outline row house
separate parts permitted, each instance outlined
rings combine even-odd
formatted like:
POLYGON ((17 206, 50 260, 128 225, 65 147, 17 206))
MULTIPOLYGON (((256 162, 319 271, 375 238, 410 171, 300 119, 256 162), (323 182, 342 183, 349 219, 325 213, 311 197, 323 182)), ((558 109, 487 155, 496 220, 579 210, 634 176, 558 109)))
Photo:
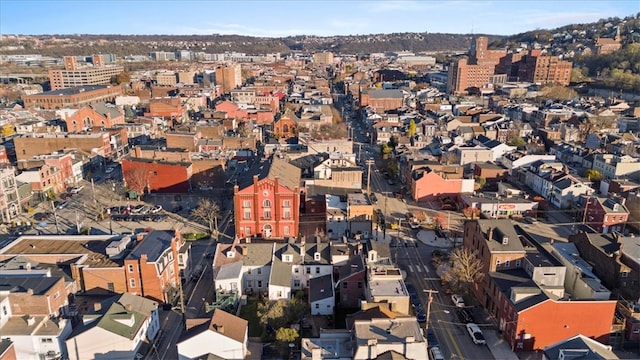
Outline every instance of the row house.
POLYGON ((64 358, 68 355, 64 340, 72 331, 71 322, 61 315, 66 314, 70 294, 67 290, 63 277, 47 277, 35 275, 26 275, 24 276, 7 276, 2 278, 0 307, 3 315, 0 319, 0 333, 3 339, 9 338, 14 342, 16 358, 39 360, 45 358, 64 358))
POLYGON ((56 194, 59 194, 66 191, 65 184, 61 169, 48 164, 44 164, 38 167, 23 171, 20 174, 16 176, 16 180, 25 183, 31 184, 33 192, 42 200, 49 198, 56 194))
POLYGON ((182 98, 172 97, 165 97, 161 98, 154 98, 150 99, 148 111, 144 113, 144 117, 158 117, 168 119, 174 123, 179 124, 183 122, 183 120, 188 118, 187 113, 187 109, 183 102, 182 98))
POLYGON ((459 159, 459 165, 466 165, 479 162, 487 162, 494 161, 494 151, 482 145, 464 145, 460 146, 454 146, 448 150, 454 152, 458 155, 459 159))
POLYGON ((511 153, 516 150, 516 146, 510 146, 498 140, 492 140, 485 136, 478 136, 474 141, 477 145, 481 145, 489 149, 493 152, 493 157, 492 162, 500 162, 502 158, 505 154, 511 153))
POLYGON ((583 216, 583 221, 599 233, 615 233, 613 232, 623 233, 630 213, 626 207, 624 198, 615 198, 611 197, 607 198, 589 197, 584 201, 583 216))
POLYGON ((568 268, 542 248, 530 236, 519 234, 509 220, 472 220, 466 222, 464 227, 463 246, 476 253, 482 262, 484 276, 481 282, 474 284, 474 291, 479 300, 496 319, 504 337, 515 351, 530 351, 540 349, 568 337, 577 332, 604 342, 608 341, 615 308, 617 301, 601 300, 597 297, 577 300, 565 288, 568 268), (592 314, 591 321, 584 322, 584 313, 592 314))
POLYGON ((67 133, 34 134, 18 136, 13 139, 16 153, 17 160, 25 160, 37 155, 44 155, 66 149, 77 149, 93 156, 107 158, 111 152, 110 136, 108 132, 95 132, 91 133, 81 133, 77 134, 67 133))
POLYGON ((394 122, 382 121, 376 123, 372 125, 372 141, 379 145, 388 143, 394 136, 398 138, 402 135, 402 130, 404 126, 402 123, 394 122))
MULTIPOLYGON (((141 296, 165 303, 172 303, 178 298, 181 278, 181 270, 179 264, 179 252, 184 257, 189 255, 181 249, 191 247, 182 238, 179 232, 153 230, 144 236, 124 260, 124 272, 128 293, 141 296)), ((183 263, 189 263, 188 260, 183 259, 183 263)))
POLYGON ((248 321, 218 308, 214 310, 211 318, 201 326, 196 326, 188 330, 186 334, 178 340, 177 345, 178 359, 182 360, 191 359, 213 358, 214 359, 245 359, 249 355, 248 346, 248 321))
POLYGON ((542 162, 540 160, 532 163, 526 171, 524 177, 524 183, 535 192, 557 207, 562 208, 566 208, 577 205, 582 195, 591 195, 594 191, 588 183, 568 173, 568 169, 561 163, 553 162, 542 162))
POLYGON ((553 155, 542 155, 526 154, 522 152, 517 151, 510 153, 506 153, 502 156, 501 160, 501 164, 509 170, 509 174, 512 175, 516 174, 515 170, 522 168, 526 168, 535 162, 539 161, 543 163, 554 162, 557 158, 553 155))
POLYGON ((155 230, 147 234, 138 235, 136 243, 130 236, 99 235, 85 236, 22 236, 0 251, 0 261, 10 260, 20 256, 36 261, 42 266, 57 268, 65 264, 64 272, 69 272, 73 282, 72 286, 78 289, 80 293, 110 294, 127 292, 151 298, 161 302, 173 301, 177 295, 181 272, 189 271, 190 244, 183 241, 178 233, 155 230), (132 251, 125 257, 125 250, 132 247, 132 251), (182 256, 182 263, 178 260, 182 256))
POLYGON ((369 106, 379 113, 400 108, 404 105, 404 94, 401 90, 373 89, 365 89, 359 95, 359 107, 365 107, 369 106))
POLYGON ((12 219, 16 218, 22 211, 22 210, 16 177, 16 172, 14 167, 10 166, 0 166, 0 222, 6 223, 10 223, 12 219))
POLYGON ((93 304, 93 310, 82 315, 82 322, 75 327, 70 335, 65 340, 65 344, 68 351, 68 359, 73 360, 91 359, 100 357, 111 358, 117 357, 136 358, 141 357, 142 347, 147 344, 153 343, 160 331, 159 314, 160 310, 156 301, 128 293, 124 293, 93 304))
POLYGON ((596 154, 593 160, 593 169, 599 171, 605 179, 614 179, 622 177, 630 177, 640 173, 640 159, 626 155, 602 154, 596 154))
POLYGON ((77 159, 76 152, 71 150, 66 151, 57 151, 50 154, 41 155, 37 155, 29 159, 18 160, 18 169, 31 169, 35 167, 39 167, 46 164, 55 168, 60 169, 60 180, 62 180, 62 185, 69 186, 78 182, 83 178, 82 168, 82 161, 77 159), (79 166, 78 161, 81 163, 79 166))
POLYGON ((593 232, 580 231, 570 236, 569 241, 575 244, 580 253, 581 257, 592 265, 595 273, 602 281, 605 286, 626 299, 638 299, 640 296, 640 262, 634 252, 640 242, 640 238, 622 236, 618 233, 614 234, 600 234, 593 232))
POLYGON ((273 238, 296 237, 298 233, 300 208, 300 184, 301 170, 295 166, 282 159, 274 158, 269 166, 268 172, 264 171, 259 175, 255 175, 251 178, 247 175, 244 182, 234 186, 234 207, 236 234, 240 237, 260 236, 266 238, 273 238))

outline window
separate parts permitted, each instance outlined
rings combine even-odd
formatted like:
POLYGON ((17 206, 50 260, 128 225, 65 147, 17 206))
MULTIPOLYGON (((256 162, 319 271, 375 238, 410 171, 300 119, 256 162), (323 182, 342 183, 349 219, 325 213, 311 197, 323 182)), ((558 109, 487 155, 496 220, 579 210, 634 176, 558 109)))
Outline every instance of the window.
POLYGON ((110 282, 106 285, 108 285, 108 290, 111 292, 115 292, 115 290, 114 283, 112 282, 110 282))
POLYGON ((53 342, 52 338, 42 338, 40 339, 41 343, 53 343, 53 342))
POLYGON ((128 267, 128 271, 129 273, 133 273, 134 271, 134 266, 131 264, 129 264, 128 267))
POLYGON ((266 199, 263 202, 263 207, 266 208, 270 208, 270 200, 266 199))
POLYGON ((251 280, 247 280, 246 282, 246 286, 247 288, 251 288, 252 286, 252 282, 251 280))
POLYGON ((624 278, 628 277, 628 274, 630 273, 626 272, 622 272, 621 275, 621 277, 625 277, 624 278))
POLYGON ((246 220, 251 219, 251 210, 249 209, 245 209, 243 213, 243 219, 246 220))
POLYGON ((521 260, 516 260, 516 267, 520 267, 521 265, 521 260))
POLYGON ((243 208, 250 208, 251 206, 251 201, 249 200, 244 200, 243 203, 243 208))
POLYGON ((300 281, 298 280, 294 280, 294 286, 295 288, 299 288, 300 286, 300 281))
POLYGON ((316 274, 320 274, 320 267, 316 267, 316 272, 315 270, 316 274))
POLYGON ((277 297, 282 297, 282 291, 277 291, 277 297))
POLYGON ((249 268, 247 272, 249 276, 250 274, 251 276, 251 268, 249 268))
POLYGON ((271 213, 270 209, 265 209, 263 214, 263 218, 266 219, 271 219, 271 213))
POLYGON ((3 306, 2 309, 3 315, 6 316, 8 314, 6 306, 3 306))
POLYGON ((288 208, 292 205, 290 205, 290 200, 284 200, 283 202, 283 206, 284 208, 288 208))
POLYGON ((290 233, 290 228, 287 226, 285 226, 284 229, 284 235, 289 235, 290 233))
POLYGON ((306 268, 306 273, 309 274, 311 273, 311 268, 309 267, 306 268))
POLYGON ((262 288, 262 282, 260 279, 258 282, 258 288, 262 288))
POLYGON ((290 219, 291 217, 291 213, 290 209, 284 209, 283 212, 283 219, 290 219))
POLYGON ((262 273, 261 269, 262 270, 263 269, 259 268, 257 270, 258 275, 261 275, 262 273))
POLYGON ((348 282, 344 281, 346 282, 343 282, 343 289, 347 289, 348 287, 348 282))
POLYGON ((501 261, 500 260, 496 260, 496 267, 499 267, 501 265, 501 261))
POLYGON ((357 283, 357 287, 360 289, 364 288, 363 287, 363 282, 358 281, 360 282, 357 283))
POLYGON ((317 302, 315 305, 316 310, 317 309, 319 308, 319 304, 317 302))
POLYGON ((297 275, 299 273, 299 269, 300 268, 296 267, 295 266, 294 271, 297 275))
POLYGON ((245 235, 247 236, 251 235, 252 231, 251 232, 251 227, 246 227, 245 230, 245 235))
POLYGON ((130 286, 131 288, 135 288, 136 286, 136 284, 135 279, 130 279, 130 286))
POLYGON ((56 299, 60 297, 60 295, 59 291, 54 294, 54 299, 56 299))
POLYGON ((511 261, 507 260, 504 265, 505 267, 509 267, 510 266, 510 262, 511 261))

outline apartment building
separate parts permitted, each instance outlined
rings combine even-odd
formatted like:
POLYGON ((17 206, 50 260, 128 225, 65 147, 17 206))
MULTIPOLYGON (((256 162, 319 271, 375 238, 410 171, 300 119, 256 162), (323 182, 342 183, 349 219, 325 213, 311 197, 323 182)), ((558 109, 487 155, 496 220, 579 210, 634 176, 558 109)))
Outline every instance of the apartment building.
POLYGON ((242 79, 241 64, 235 64, 216 68, 215 72, 215 76, 216 84, 221 86, 222 93, 228 93, 232 90, 242 85, 242 79))
POLYGON ((0 218, 1 222, 8 223, 20 214, 22 210, 20 204, 20 200, 15 170, 11 165, 7 167, 0 167, 0 218))
POLYGON ((78 67, 77 60, 73 57, 68 56, 64 58, 65 69, 53 69, 49 70, 49 77, 52 90, 57 90, 67 88, 91 85, 103 85, 110 84, 113 78, 124 71, 123 66, 117 65, 102 65, 103 61, 95 62, 93 67, 82 68, 78 67))

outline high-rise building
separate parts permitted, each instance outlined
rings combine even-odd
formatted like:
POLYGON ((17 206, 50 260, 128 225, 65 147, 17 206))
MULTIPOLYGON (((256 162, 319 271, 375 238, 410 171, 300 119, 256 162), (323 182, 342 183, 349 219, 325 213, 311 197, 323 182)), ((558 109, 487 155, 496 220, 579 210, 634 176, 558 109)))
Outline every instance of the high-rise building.
POLYGON ((228 93, 232 90, 242 85, 241 67, 239 63, 234 65, 227 65, 223 67, 216 68, 215 79, 216 81, 216 85, 220 85, 222 88, 222 93, 228 93))
POLYGON ((92 55, 92 62, 95 68, 96 67, 101 67, 105 65, 105 60, 103 56, 101 55, 92 55))
POLYGON ((329 52, 323 52, 319 53, 315 53, 313 56, 313 62, 317 64, 331 65, 333 63, 334 57, 333 53, 329 52))
POLYGON ((572 67, 572 62, 568 61, 560 60, 558 56, 544 55, 537 54, 524 56, 520 61, 516 63, 518 70, 518 77, 520 81, 527 81, 539 84, 550 84, 564 86, 569 86, 572 67))

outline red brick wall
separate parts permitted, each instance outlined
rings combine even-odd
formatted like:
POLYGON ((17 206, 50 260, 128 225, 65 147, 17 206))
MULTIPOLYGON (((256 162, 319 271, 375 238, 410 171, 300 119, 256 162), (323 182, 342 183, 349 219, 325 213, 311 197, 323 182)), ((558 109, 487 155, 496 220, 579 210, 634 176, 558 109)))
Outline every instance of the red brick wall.
POLYGON ((423 177, 414 181, 413 188, 413 200, 419 201, 429 199, 433 199, 440 195, 459 194, 462 188, 462 180, 446 180, 434 172, 425 173, 423 177))
MULTIPOLYGON (((562 301, 556 302, 549 300, 521 312, 518 316, 517 322, 516 335, 523 333, 531 334, 531 338, 523 341, 523 351, 538 350, 564 339, 580 334, 594 339, 605 344, 608 342, 615 309, 616 301, 562 301)), ((515 339, 508 339, 517 350, 517 345, 513 343, 515 339)))
POLYGON ((50 308, 52 314, 58 315, 59 313, 60 307, 64 306, 67 299, 67 294, 65 288, 63 279, 61 277, 44 295, 39 295, 24 293, 11 293, 10 296, 11 310, 14 315, 32 314, 39 314, 48 313, 50 308))
POLYGON ((15 345, 12 343, 6 350, 3 354, 0 354, 0 360, 17 360, 17 357, 15 349, 15 345))
POLYGON ((123 268, 121 267, 95 268, 87 267, 81 270, 81 277, 83 284, 82 288, 86 291, 102 291, 107 292, 109 289, 109 283, 113 283, 114 293, 125 293, 127 290, 123 268))
MULTIPOLYGON (((152 192, 175 192, 182 193, 189 191, 189 180, 192 175, 192 165, 189 163, 174 163, 158 162, 140 161, 134 158, 126 159, 122 159, 122 170, 126 183, 133 187, 142 180, 147 180, 149 187, 152 192), (133 170, 141 168, 145 169, 148 175, 143 176, 145 179, 140 179, 139 170, 133 170)), ((148 191, 146 185, 143 191, 148 191)), ((143 189, 133 189, 140 192, 143 189)))

